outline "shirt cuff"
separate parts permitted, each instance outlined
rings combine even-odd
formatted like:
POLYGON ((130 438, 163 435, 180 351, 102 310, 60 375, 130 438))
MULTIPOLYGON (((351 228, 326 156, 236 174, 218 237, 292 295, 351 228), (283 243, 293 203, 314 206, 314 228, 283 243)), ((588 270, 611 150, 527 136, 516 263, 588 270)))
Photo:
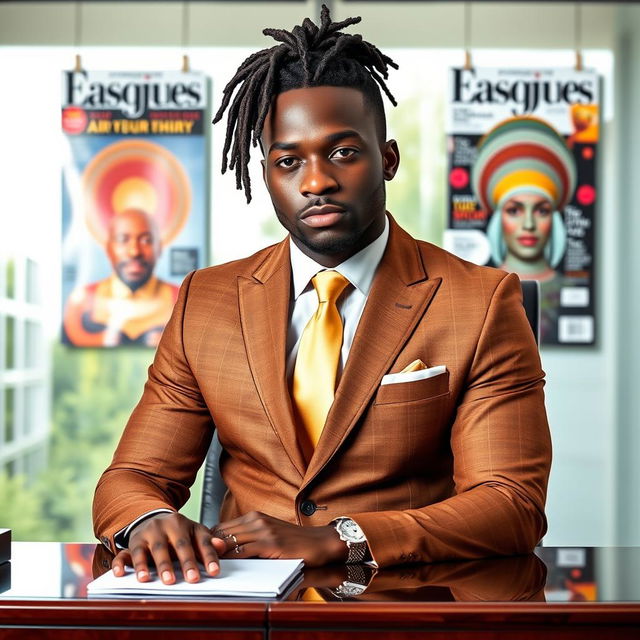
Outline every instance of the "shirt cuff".
POLYGON ((168 509, 161 508, 145 513, 137 518, 126 527, 117 532, 114 536, 115 547, 120 550, 126 549, 128 546, 128 541, 131 530, 138 524, 144 520, 160 513, 172 513, 174 512, 168 509))

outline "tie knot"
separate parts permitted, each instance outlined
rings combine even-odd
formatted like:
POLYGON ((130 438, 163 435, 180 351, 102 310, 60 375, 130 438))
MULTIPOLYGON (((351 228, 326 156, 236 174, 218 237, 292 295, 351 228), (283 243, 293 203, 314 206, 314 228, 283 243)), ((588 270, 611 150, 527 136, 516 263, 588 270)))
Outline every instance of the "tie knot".
POLYGON ((326 302, 335 303, 350 281, 336 271, 329 270, 318 272, 312 281, 317 293, 319 302, 326 302))

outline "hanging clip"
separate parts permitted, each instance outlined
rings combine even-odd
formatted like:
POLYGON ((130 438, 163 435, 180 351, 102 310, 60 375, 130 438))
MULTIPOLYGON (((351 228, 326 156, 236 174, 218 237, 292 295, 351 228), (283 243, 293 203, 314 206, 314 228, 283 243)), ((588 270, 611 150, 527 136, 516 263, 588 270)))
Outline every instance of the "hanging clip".
MULTIPOLYGON (((185 1, 182 4, 182 13, 181 36, 181 45, 184 50, 188 48, 189 42, 190 19, 189 2, 185 1)), ((183 54, 182 59, 182 72, 186 73, 190 71, 190 63, 188 54, 183 54)))
POLYGON ((472 70, 473 68, 471 53, 471 3, 467 1, 463 6, 463 23, 464 37, 465 59, 464 70, 472 70))
POLYGON ((80 54, 75 54, 75 59, 74 72, 78 73, 82 71, 82 67, 81 58, 80 54))
POLYGON ((466 50, 465 51, 465 58, 464 69, 467 70, 472 70, 473 68, 471 53, 468 49, 466 50))
POLYGON ((575 71, 583 71, 582 40, 583 33, 582 32, 582 2, 576 2, 574 10, 574 29, 575 51, 576 60, 575 65, 575 71))

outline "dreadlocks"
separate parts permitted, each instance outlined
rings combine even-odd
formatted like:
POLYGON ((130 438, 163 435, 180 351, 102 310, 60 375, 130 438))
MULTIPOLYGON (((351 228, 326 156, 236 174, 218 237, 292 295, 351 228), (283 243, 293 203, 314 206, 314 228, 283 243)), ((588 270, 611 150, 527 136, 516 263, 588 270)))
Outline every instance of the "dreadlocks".
POLYGON ((274 99, 278 94, 291 89, 318 86, 344 86, 359 89, 379 114, 380 134, 385 137, 385 122, 380 87, 393 104, 397 103, 384 82, 388 77, 388 67, 399 68, 396 63, 359 35, 341 33, 341 29, 361 22, 361 17, 354 17, 335 23, 331 21, 330 12, 326 5, 322 5, 320 27, 307 18, 290 32, 282 29, 264 29, 262 34, 271 36, 281 44, 254 53, 243 62, 224 90, 222 103, 213 120, 214 124, 221 120, 225 110, 229 107, 222 163, 222 174, 228 168, 235 169, 237 190, 243 187, 248 203, 251 199, 251 186, 248 168, 251 143, 256 146, 263 130, 265 119, 274 99), (238 89, 232 102, 232 94, 238 89))

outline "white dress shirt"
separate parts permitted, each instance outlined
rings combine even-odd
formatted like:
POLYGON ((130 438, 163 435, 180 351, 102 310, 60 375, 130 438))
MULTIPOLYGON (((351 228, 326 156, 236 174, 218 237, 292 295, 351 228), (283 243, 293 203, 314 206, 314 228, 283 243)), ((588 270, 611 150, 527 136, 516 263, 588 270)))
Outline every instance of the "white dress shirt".
MULTIPOLYGON (((386 248, 389 234, 389 222, 385 215, 385 227, 380 236, 360 251, 333 269, 348 279, 350 283, 338 300, 337 305, 343 324, 343 341, 336 382, 339 380, 347 360, 356 330, 370 291, 377 268, 386 248)), ((290 238, 290 252, 293 287, 290 305, 290 315, 286 346, 287 364, 287 379, 291 387, 294 367, 302 333, 318 306, 318 298, 311 280, 318 272, 328 269, 303 253, 290 238)), ((171 511, 163 508, 144 513, 126 527, 115 534, 114 539, 117 547, 121 549, 125 547, 130 531, 140 522, 156 514, 171 511)))

